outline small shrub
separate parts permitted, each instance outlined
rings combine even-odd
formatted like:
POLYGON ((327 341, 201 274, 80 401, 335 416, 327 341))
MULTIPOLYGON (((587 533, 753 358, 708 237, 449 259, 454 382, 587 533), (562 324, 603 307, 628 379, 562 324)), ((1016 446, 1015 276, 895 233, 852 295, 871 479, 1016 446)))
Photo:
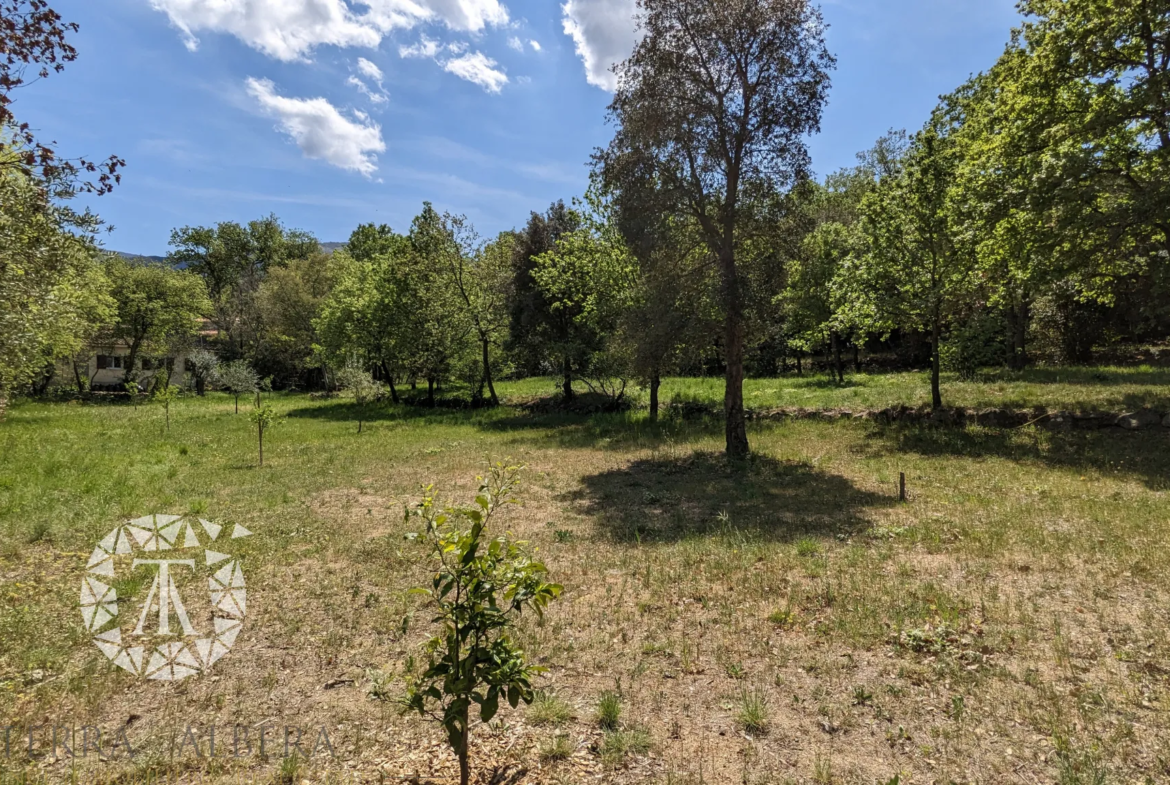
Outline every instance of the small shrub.
POLYGON ((571 706, 565 701, 553 693, 542 691, 537 691, 526 715, 529 722, 535 725, 550 725, 557 726, 562 725, 572 719, 573 714, 571 706))
POLYGON ((440 507, 431 486, 420 503, 406 515, 421 518, 425 529, 414 538, 425 537, 436 567, 430 587, 414 590, 427 596, 436 608, 441 631, 426 644, 423 672, 408 674, 404 707, 423 716, 440 720, 449 743, 459 760, 461 785, 470 782, 470 717, 473 705, 484 724, 492 721, 503 698, 514 708, 522 701, 530 705, 535 697, 530 678, 543 669, 528 664, 525 653, 510 635, 520 614, 527 609, 541 615, 545 607, 562 593, 562 586, 545 582, 547 568, 530 557, 523 545, 503 535, 488 540, 486 529, 503 506, 514 503, 520 468, 496 464, 481 482, 473 505, 440 507))
POLYGON ((621 697, 618 693, 611 691, 602 692, 598 702, 597 713, 598 725, 604 729, 614 731, 619 727, 622 705, 621 697))
POLYGON ((635 727, 622 730, 613 730, 606 733, 599 748, 599 752, 602 760, 606 765, 613 766, 621 765, 627 756, 634 755, 645 755, 651 749, 652 739, 649 733, 644 729, 635 727))

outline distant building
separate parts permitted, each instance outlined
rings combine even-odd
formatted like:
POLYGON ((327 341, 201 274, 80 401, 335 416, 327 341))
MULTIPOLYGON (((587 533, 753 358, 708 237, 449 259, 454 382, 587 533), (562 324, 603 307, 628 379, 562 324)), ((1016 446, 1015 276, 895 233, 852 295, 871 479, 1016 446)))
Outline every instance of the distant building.
MULTIPOLYGON (((119 340, 104 342, 99 341, 93 342, 92 353, 86 360, 65 360, 58 364, 57 377, 61 382, 77 384, 79 381, 95 392, 125 392, 126 364, 129 360, 130 348, 126 342, 119 340)), ((156 354, 139 352, 134 372, 129 377, 145 390, 151 384, 154 377, 161 372, 169 373, 169 384, 183 386, 189 382, 187 356, 192 349, 206 347, 210 340, 218 336, 218 331, 209 320, 203 321, 193 346, 189 349, 161 356, 156 354)))

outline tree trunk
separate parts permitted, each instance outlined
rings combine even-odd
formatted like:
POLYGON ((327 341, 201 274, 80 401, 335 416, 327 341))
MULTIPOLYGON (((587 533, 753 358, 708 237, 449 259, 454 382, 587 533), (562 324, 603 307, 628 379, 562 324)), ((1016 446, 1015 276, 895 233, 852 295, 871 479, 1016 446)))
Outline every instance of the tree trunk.
POLYGON ((389 371, 387 364, 384 361, 381 365, 382 371, 389 385, 393 404, 397 404, 400 402, 398 393, 395 385, 393 376, 389 371))
POLYGON ((942 401, 940 387, 940 351, 941 321, 937 309, 933 320, 931 340, 932 353, 931 378, 932 408, 938 411, 942 406, 942 401))
POLYGON ((205 395, 206 383, 206 379, 202 376, 198 376, 196 379, 196 389, 197 395, 201 397, 205 395))
POLYGON ((861 373, 861 366, 859 348, 855 338, 853 345, 853 360, 855 373, 861 373))
POLYGON ((129 354, 126 356, 123 383, 128 384, 133 380, 134 370, 136 363, 140 345, 138 341, 134 341, 130 343, 129 354))
POLYGON ((259 454, 259 466, 263 467, 264 456, 263 453, 263 426, 258 424, 258 432, 259 454))
POLYGON ((837 379, 838 384, 843 384, 844 380, 843 365, 841 351, 840 338, 836 330, 831 330, 831 344, 834 357, 834 362, 837 379))
POLYGON ((726 452, 729 457, 735 459, 747 458, 750 450, 747 434, 743 400, 744 362, 744 318, 742 301, 733 250, 727 247, 720 255, 723 279, 725 316, 725 356, 726 362, 725 385, 725 420, 726 452))
POLYGON ((361 416, 359 414, 359 422, 358 433, 360 434, 362 433, 363 425, 363 420, 361 416))
POLYGON ((8 403, 8 395, 6 391, 0 388, 0 422, 4 421, 6 415, 6 411, 8 403))
POLYGON ((650 381, 650 391, 649 414, 650 422, 655 424, 658 420, 659 410, 659 390, 661 382, 659 373, 656 369, 652 375, 650 381))
POLYGON ((471 776, 469 756, 469 712, 468 708, 463 708, 461 741, 458 755, 460 770, 460 785, 469 785, 471 776))
POLYGON ((238 405, 240 394, 237 392, 234 393, 235 403, 235 413, 238 414, 238 405))
POLYGON ((491 401, 493 406, 499 406, 499 400, 495 389, 491 372, 489 352, 489 340, 485 338, 481 339, 482 345, 482 353, 483 377, 486 382, 489 392, 491 401))
POLYGON ((563 363, 563 379, 562 390, 564 401, 567 403, 573 401, 572 376, 572 366, 570 358, 565 357, 563 363))
POLYGON ((166 426, 167 431, 169 432, 170 423, 169 418, 169 399, 164 405, 165 412, 166 426))
POLYGON ((803 377, 802 354, 798 349, 795 354, 796 354, 796 363, 797 373, 798 377, 803 377))
POLYGON ((434 407, 435 405, 435 381, 433 377, 428 377, 427 381, 428 385, 428 395, 427 402, 429 406, 434 407))
POLYGON ((77 361, 72 359, 72 365, 79 394, 85 393, 85 388, 83 385, 77 361))

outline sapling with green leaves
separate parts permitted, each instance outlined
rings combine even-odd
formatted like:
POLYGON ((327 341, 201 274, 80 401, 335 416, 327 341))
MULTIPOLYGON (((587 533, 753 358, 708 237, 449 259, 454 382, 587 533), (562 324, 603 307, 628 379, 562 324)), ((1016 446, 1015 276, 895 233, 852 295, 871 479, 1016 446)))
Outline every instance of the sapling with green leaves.
POLYGON ((253 410, 249 416, 250 420, 257 428, 259 453, 259 466, 263 468, 264 462, 264 455, 263 448, 265 432, 276 424, 277 420, 277 416, 275 410, 270 406, 263 406, 253 410))
POLYGON ((165 384, 161 378, 156 385, 153 395, 153 400, 163 406, 165 413, 166 429, 169 433, 170 423, 169 413, 171 404, 180 397, 180 389, 176 386, 165 384))
POLYGON ((522 701, 531 705, 535 695, 531 678, 544 669, 530 665, 510 633, 520 615, 527 609, 541 616, 548 603, 560 595, 563 587, 545 581, 547 569, 529 555, 526 544, 503 534, 488 540, 488 527, 504 505, 514 503, 521 468, 496 463, 481 481, 472 506, 440 506, 432 485, 426 488, 423 499, 406 514, 422 520, 423 531, 412 536, 425 538, 437 567, 430 587, 413 590, 429 597, 439 611, 435 619, 442 628, 425 646, 425 666, 420 673, 408 673, 404 707, 439 722, 447 732, 449 743, 459 759, 461 785, 470 782, 470 711, 474 704, 485 724, 496 715, 502 697, 514 708, 522 701))
POLYGON ((337 380, 340 387, 353 395, 358 412, 358 433, 362 432, 363 423, 366 407, 371 402, 381 397, 383 390, 382 385, 376 381, 356 357, 351 357, 347 361, 345 366, 337 372, 337 380))
POLYGON ((250 393, 257 389, 259 384, 259 376, 246 360, 238 360, 221 366, 218 371, 217 378, 219 385, 233 394, 235 399, 235 410, 238 415, 240 395, 250 393))

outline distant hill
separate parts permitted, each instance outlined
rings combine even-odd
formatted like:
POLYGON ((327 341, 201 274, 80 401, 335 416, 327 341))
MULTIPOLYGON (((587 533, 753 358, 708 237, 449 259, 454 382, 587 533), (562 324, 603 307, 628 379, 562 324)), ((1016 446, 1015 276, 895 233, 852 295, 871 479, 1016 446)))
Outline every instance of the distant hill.
POLYGON ((111 253, 115 254, 125 259, 144 262, 157 263, 164 262, 167 260, 162 256, 153 256, 137 254, 107 249, 111 253))
POLYGON ((330 254, 339 249, 345 247, 346 243, 344 242, 319 242, 323 252, 330 254))

